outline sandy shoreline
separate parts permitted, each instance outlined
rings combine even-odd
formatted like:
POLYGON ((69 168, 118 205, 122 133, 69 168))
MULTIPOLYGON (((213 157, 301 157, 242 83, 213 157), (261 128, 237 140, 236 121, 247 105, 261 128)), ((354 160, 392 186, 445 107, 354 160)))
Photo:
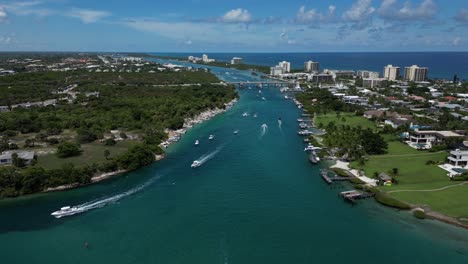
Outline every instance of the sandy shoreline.
MULTIPOLYGON (((210 109, 202 112, 198 115, 192 118, 185 118, 183 128, 175 131, 173 130, 166 129, 166 133, 168 134, 168 138, 174 140, 167 140, 160 144, 161 147, 166 148, 171 144, 179 141, 183 134, 184 134, 191 128, 196 125, 209 120, 219 114, 228 111, 238 100, 234 99, 225 105, 225 109, 210 109)), ((42 193, 63 191, 87 186, 93 184, 106 180, 125 173, 130 172, 127 170, 119 170, 117 171, 97 174, 91 178, 91 182, 87 184, 74 183, 46 189, 42 193)), ((159 161, 164 159, 165 155, 155 155, 155 162, 159 161)))

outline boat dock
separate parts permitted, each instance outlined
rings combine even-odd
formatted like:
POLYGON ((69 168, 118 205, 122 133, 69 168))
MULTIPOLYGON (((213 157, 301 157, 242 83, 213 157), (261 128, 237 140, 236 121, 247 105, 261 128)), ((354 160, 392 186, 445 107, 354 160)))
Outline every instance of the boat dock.
POLYGON ((346 181, 350 180, 350 177, 342 177, 338 176, 330 177, 329 175, 329 171, 324 169, 320 171, 320 174, 321 176, 327 184, 331 184, 335 182, 336 181, 346 181))
POLYGON ((357 200, 369 198, 373 197, 376 195, 373 193, 369 193, 356 190, 353 190, 349 191, 341 192, 340 195, 342 197, 346 200, 353 203, 357 200))

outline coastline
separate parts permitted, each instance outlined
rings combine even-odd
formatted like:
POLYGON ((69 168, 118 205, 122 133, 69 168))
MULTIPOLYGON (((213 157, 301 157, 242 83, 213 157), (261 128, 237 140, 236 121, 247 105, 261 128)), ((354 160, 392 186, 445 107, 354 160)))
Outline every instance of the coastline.
MULTIPOLYGON (((178 140, 167 140, 161 143, 160 146, 166 148, 170 145, 179 141, 182 135, 186 133, 189 129, 198 124, 200 124, 213 118, 219 114, 223 113, 231 109, 234 104, 239 100, 236 98, 225 104, 225 109, 209 109, 202 112, 196 116, 192 118, 185 118, 183 128, 175 131, 173 130, 165 129, 169 139, 170 138, 178 137, 178 140)), ((69 190, 83 187, 98 183, 117 176, 131 171, 128 170, 120 170, 116 171, 97 174, 92 177, 90 183, 85 184, 75 183, 49 188, 41 192, 42 193, 56 192, 69 190)), ((155 159, 152 163, 157 162, 165 158, 165 154, 159 155, 155 155, 155 159)))
MULTIPOLYGON (((447 224, 463 228, 468 229, 468 224, 461 223, 458 218, 445 215, 439 212, 432 210, 429 206, 425 205, 409 204, 410 208, 409 211, 412 212, 416 210, 422 210, 425 216, 425 219, 431 220, 435 220, 447 224)), ((376 186, 376 181, 364 175, 360 175, 359 171, 349 168, 347 163, 336 160, 336 164, 327 167, 331 168, 329 169, 337 168, 341 169, 350 173, 362 181, 367 185, 374 187, 376 186)), ((393 207, 383 203, 374 198, 374 200, 382 206, 393 207)), ((406 203, 406 202, 397 199, 393 197, 392 198, 401 202, 406 203)))

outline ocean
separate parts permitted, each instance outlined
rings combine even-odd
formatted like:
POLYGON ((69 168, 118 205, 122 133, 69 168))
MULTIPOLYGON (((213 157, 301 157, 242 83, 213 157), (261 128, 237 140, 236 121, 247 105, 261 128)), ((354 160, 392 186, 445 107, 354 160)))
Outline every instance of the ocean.
MULTIPOLYGON (((429 68, 428 78, 439 79, 443 78, 452 80, 455 74, 461 79, 468 79, 468 52, 377 52, 373 53, 353 52, 331 53, 315 53, 310 53, 206 53, 211 58, 222 61, 229 61, 234 57, 240 57, 244 59, 244 63, 266 66, 274 66, 279 62, 285 60, 291 62, 291 69, 303 69, 305 62, 310 60, 319 62, 321 70, 326 69, 349 70, 367 70, 380 72, 382 75, 384 66, 390 64, 401 67, 400 73, 404 74, 404 67, 415 65, 429 68)), ((201 57, 202 53, 153 53, 159 55, 186 58, 191 55, 201 57)))

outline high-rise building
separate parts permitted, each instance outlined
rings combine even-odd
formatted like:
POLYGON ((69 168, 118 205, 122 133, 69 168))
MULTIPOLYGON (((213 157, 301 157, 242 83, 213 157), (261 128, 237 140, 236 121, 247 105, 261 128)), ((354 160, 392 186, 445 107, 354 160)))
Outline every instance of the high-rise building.
POLYGON ((231 64, 241 64, 243 60, 242 58, 237 57, 233 57, 231 61, 231 64))
POLYGON ((319 72, 319 64, 318 62, 308 61, 304 63, 304 71, 307 72, 319 72))
POLYGON ((398 79, 400 75, 400 67, 397 67, 392 65, 388 65, 384 67, 384 78, 394 81, 398 79))
POLYGON ((405 72, 404 79, 408 81, 412 81, 416 82, 427 81, 428 69, 427 67, 420 67, 416 65, 413 65, 409 67, 405 67, 405 72))
POLYGON ((356 75, 362 78, 368 78, 375 79, 380 77, 380 76, 379 72, 375 72, 363 70, 359 71, 358 71, 356 75))
POLYGON ((289 73, 290 71, 290 62, 283 61, 279 63, 278 66, 283 68, 283 73, 289 73))
POLYGON ((284 71, 283 67, 279 66, 275 66, 270 68, 270 75, 274 76, 278 76, 284 73, 284 71))
POLYGON ((202 56, 202 61, 204 62, 208 62, 209 60, 208 55, 204 54, 202 56))

